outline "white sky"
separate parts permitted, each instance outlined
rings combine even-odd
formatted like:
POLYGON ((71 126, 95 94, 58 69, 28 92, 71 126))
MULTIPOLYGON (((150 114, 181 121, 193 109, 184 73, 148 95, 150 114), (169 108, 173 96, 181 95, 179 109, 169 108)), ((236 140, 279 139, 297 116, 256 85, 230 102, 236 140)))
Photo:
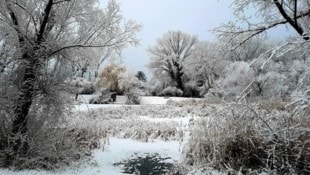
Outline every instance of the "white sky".
MULTIPOLYGON (((215 28, 234 19, 232 8, 230 6, 233 0, 116 0, 121 4, 121 8, 123 16, 128 19, 132 19, 142 24, 143 26, 142 30, 137 35, 141 42, 138 47, 128 47, 123 51, 124 62, 126 66, 137 71, 142 69, 150 78, 150 74, 145 66, 149 61, 149 57, 146 48, 155 44, 157 38, 161 37, 165 33, 170 30, 180 30, 186 33, 199 36, 199 40, 206 40, 210 41, 215 39, 216 36, 210 31, 215 28)), ((286 35, 287 31, 284 29, 272 31, 271 34, 279 38, 282 35, 286 35)), ((106 0, 100 0, 102 4, 106 4, 106 0)))

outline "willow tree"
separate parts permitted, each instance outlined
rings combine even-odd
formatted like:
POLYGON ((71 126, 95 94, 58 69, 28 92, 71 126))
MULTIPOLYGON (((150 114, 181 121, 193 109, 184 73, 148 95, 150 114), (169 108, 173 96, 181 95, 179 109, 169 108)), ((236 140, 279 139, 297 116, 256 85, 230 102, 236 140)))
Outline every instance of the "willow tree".
POLYGON ((55 62, 59 62, 67 64, 82 60, 89 59, 89 63, 96 62, 100 57, 101 52, 108 48, 113 50, 119 52, 128 44, 138 44, 135 36, 136 32, 140 30, 140 25, 133 21, 129 20, 124 20, 121 14, 119 5, 113 0, 109 1, 107 7, 103 9, 100 6, 99 1, 95 0, 25 0, 1 0, 0 5, 0 33, 2 41, 14 49, 9 63, 14 64, 14 66, 6 65, 1 67, 14 67, 10 70, 6 69, 6 71, 19 71, 19 76, 10 77, 16 79, 17 96, 12 111, 13 118, 12 131, 12 142, 15 146, 12 149, 16 152, 20 150, 27 149, 25 142, 27 136, 29 115, 32 107, 39 104, 34 104, 35 98, 41 93, 49 94, 42 85, 42 81, 47 79, 45 72, 48 66, 46 63, 55 62))
POLYGON ((184 33, 180 31, 170 31, 166 33, 161 37, 157 40, 156 44, 148 49, 151 57, 151 60, 148 66, 154 73, 154 75, 160 75, 158 76, 168 75, 171 80, 175 85, 180 90, 184 91, 184 84, 182 78, 184 74, 183 69, 183 64, 184 60, 188 59, 191 54, 194 47, 198 42, 197 37, 184 33))

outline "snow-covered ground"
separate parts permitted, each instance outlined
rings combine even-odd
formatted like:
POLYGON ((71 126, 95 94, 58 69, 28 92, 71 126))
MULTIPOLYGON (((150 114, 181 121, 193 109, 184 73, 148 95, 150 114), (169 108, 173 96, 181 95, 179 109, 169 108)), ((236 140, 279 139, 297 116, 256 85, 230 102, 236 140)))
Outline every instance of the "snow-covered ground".
MULTIPOLYGON (((140 104, 143 105, 157 104, 162 105, 167 104, 168 99, 169 100, 173 101, 178 102, 189 100, 203 100, 200 98, 193 98, 175 97, 164 97, 146 96, 141 96, 140 99, 140 104)), ((83 103, 88 103, 93 97, 93 95, 79 95, 77 100, 83 103)), ((125 104, 128 99, 128 97, 126 96, 118 96, 120 95, 116 96, 116 100, 114 104, 125 104)))
POLYGON ((127 139, 109 138, 104 148, 105 149, 97 149, 93 151, 93 163, 82 164, 79 166, 74 166, 63 169, 56 172, 28 170, 20 171, 0 170, 0 175, 64 175, 78 174, 83 175, 120 175, 124 174, 121 168, 113 165, 115 163, 128 159, 136 154, 141 155, 148 153, 150 154, 155 153, 159 154, 164 157, 171 157, 173 161, 179 161, 181 158, 180 146, 179 142, 175 141, 164 141, 154 140, 150 142, 144 142, 127 139))
POLYGON ((94 109, 107 108, 122 107, 127 105, 115 104, 103 104, 105 105, 101 104, 86 104, 82 103, 78 105, 74 105, 74 109, 77 111, 89 111, 94 109))
POLYGON ((163 105, 168 103, 167 102, 170 100, 172 101, 179 102, 189 100, 201 100, 201 98, 192 98, 176 97, 161 97, 147 96, 143 96, 142 98, 141 96, 140 104, 144 105, 153 104, 159 104, 163 105))

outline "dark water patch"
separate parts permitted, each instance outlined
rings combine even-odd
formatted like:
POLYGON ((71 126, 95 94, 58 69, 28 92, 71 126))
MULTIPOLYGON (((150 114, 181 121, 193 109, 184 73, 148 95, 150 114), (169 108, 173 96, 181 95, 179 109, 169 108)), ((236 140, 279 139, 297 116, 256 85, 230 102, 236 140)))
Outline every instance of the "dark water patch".
POLYGON ((134 154, 131 159, 120 161, 122 162, 115 163, 112 165, 117 166, 121 166, 123 170, 123 173, 129 174, 150 175, 161 175, 170 173, 173 168, 174 168, 174 164, 173 163, 169 163, 172 159, 169 157, 162 157, 158 154, 154 154, 146 154, 142 155, 134 154), (166 161, 170 160, 169 161, 169 162, 166 161))

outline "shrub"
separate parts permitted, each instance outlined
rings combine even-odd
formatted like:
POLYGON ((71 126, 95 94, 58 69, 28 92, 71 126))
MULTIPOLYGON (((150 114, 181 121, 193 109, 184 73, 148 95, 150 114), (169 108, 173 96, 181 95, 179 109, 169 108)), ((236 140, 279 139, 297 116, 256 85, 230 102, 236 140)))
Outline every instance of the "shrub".
POLYGON ((91 83, 90 85, 84 86, 82 88, 80 92, 80 94, 82 94, 89 95, 94 93, 95 91, 95 89, 93 85, 91 83))
POLYGON ((199 87, 198 87, 196 82, 188 82, 190 83, 186 83, 184 90, 184 96, 187 97, 201 97, 201 93, 202 89, 199 87))
POLYGON ((89 104, 109 104, 114 102, 112 98, 111 98, 113 93, 112 93, 108 91, 102 91, 102 93, 101 94, 97 94, 93 95, 91 99, 89 100, 89 104))
POLYGON ((128 99, 126 103, 127 104, 140 104, 140 99, 141 99, 139 94, 137 93, 128 93, 127 95, 128 99))
POLYGON ((145 84, 142 80, 141 82, 134 73, 135 72, 131 71, 127 70, 127 71, 122 73, 120 76, 121 77, 119 81, 119 87, 126 96, 127 94, 128 99, 127 104, 140 104, 140 95, 145 95, 145 84))
POLYGON ((167 96, 181 96, 183 95, 183 91, 175 87, 172 87, 170 86, 166 88, 161 92, 162 95, 167 96))
POLYGON ((73 79, 69 81, 69 84, 76 88, 77 88, 77 92, 75 93, 82 94, 93 94, 95 92, 95 88, 93 83, 89 81, 84 78, 78 77, 73 77, 73 79))

